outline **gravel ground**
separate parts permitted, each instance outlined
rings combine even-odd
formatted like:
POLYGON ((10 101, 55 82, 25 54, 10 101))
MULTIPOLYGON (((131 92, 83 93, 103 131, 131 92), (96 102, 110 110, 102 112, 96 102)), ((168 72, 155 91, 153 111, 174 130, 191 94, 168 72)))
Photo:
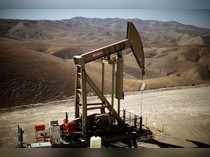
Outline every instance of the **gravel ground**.
MULTIPOLYGON (((141 92, 130 93, 126 94, 125 99, 121 101, 122 103, 122 108, 126 108, 126 110, 138 114, 142 113, 144 120, 144 124, 151 128, 155 134, 155 138, 162 141, 178 144, 188 147, 192 147, 195 145, 191 145, 183 140, 189 139, 210 144, 210 87, 201 87, 197 88, 174 89, 170 90, 159 90, 145 91, 142 96, 141 92), (140 106, 142 102, 142 111, 140 106)), ((67 100, 42 104, 38 104, 25 108, 13 109, 9 111, 0 111, 0 147, 15 147, 16 141, 16 133, 17 125, 20 124, 24 128, 25 132, 24 137, 26 142, 32 142, 34 135, 33 128, 34 124, 41 122, 48 124, 50 120, 59 120, 61 123, 65 116, 65 111, 68 111, 71 118, 74 114, 74 100, 72 99, 67 100)), ((93 101, 97 99, 96 97, 89 97, 90 101, 93 101)))

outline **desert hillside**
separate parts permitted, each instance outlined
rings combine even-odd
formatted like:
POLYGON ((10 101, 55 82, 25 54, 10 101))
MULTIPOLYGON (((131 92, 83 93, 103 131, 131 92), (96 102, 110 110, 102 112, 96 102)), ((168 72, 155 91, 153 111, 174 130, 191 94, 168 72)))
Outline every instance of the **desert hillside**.
POLYGON ((19 48, 10 49, 6 49, 0 53, 0 74, 1 72, 0 81, 1 87, 0 94, 1 106, 14 105, 27 104, 32 103, 43 102, 51 100, 61 99, 69 95, 73 94, 72 88, 74 88, 73 78, 72 74, 73 70, 73 66, 72 62, 66 63, 60 59, 56 57, 50 55, 27 49, 19 48))
MULTIPOLYGON (((0 20, 0 106, 18 105, 49 101, 59 99, 64 99, 74 94, 74 64, 72 60, 73 56, 86 52, 125 38, 126 32, 126 24, 128 20, 134 22, 142 37, 144 47, 146 62, 146 77, 147 89, 186 85, 193 85, 205 83, 210 83, 210 30, 182 24, 174 21, 168 22, 154 21, 150 20, 109 18, 105 19, 76 17, 68 20, 50 21, 44 20, 40 21, 24 20, 0 20)), ((124 71, 125 77, 125 90, 128 91, 138 90, 141 83, 140 79, 139 69, 132 54, 128 52, 124 52, 125 67, 124 71)), ((99 74, 101 71, 99 62, 88 64, 88 72, 98 85, 101 79, 99 74)), ((111 69, 110 65, 106 65, 106 92, 110 92, 111 69)))

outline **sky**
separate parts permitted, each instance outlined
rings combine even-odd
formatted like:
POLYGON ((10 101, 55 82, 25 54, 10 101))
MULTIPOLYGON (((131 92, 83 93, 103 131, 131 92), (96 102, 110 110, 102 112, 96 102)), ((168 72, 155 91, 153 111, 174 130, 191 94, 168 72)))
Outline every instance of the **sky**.
POLYGON ((210 1, 208 0, 5 0, 1 0, 0 3, 0 8, 3 9, 65 9, 117 9, 159 9, 169 9, 173 8, 178 9, 210 9, 210 1))
POLYGON ((210 0, 107 0, 103 1, 97 0, 5 0, 0 0, 0 18, 15 19, 31 19, 35 20, 44 19, 56 20, 63 19, 69 19, 73 17, 80 16, 86 17, 111 18, 117 17, 120 18, 137 18, 147 20, 172 21, 177 21, 186 24, 193 25, 201 27, 210 28, 210 0))

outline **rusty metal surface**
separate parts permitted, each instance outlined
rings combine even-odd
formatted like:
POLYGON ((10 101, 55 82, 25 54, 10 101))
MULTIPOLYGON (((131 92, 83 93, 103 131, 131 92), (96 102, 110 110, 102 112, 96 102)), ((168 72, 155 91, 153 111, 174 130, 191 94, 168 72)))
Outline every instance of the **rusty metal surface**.
POLYGON ((98 49, 88 52, 84 54, 79 57, 74 57, 75 64, 84 64, 89 62, 94 61, 101 58, 106 57, 112 54, 125 49, 129 47, 130 46, 129 43, 128 39, 124 39, 124 40, 114 43, 98 49))
MULTIPOLYGON (((118 54, 117 64, 116 77, 116 82, 115 97, 118 99, 122 99, 124 98, 123 85, 123 74, 124 76, 123 69, 124 69, 123 66, 124 62, 123 64, 123 56, 122 54, 118 54)), ((115 92, 113 91, 112 91, 113 93, 115 92)))
POLYGON ((144 57, 143 43, 142 43, 140 35, 132 22, 128 22, 127 33, 127 39, 129 40, 131 48, 138 64, 141 70, 142 69, 144 71, 145 58, 144 57))

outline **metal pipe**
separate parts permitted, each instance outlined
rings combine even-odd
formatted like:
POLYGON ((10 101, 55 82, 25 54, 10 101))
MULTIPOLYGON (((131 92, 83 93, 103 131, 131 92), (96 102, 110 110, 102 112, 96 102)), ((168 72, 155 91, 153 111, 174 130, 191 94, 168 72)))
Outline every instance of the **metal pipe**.
POLYGON ((141 133, 142 131, 142 121, 143 123, 142 119, 142 115, 140 118, 140 129, 139 127, 140 131, 141 133))
POLYGON ((85 67, 83 64, 82 69, 82 114, 83 112, 82 117, 82 133, 84 137, 86 137, 87 129, 87 96, 86 85, 86 81, 85 74, 86 76, 85 71, 85 67))
POLYGON ((66 111, 66 122, 68 122, 68 113, 66 111))
POLYGON ((135 114, 134 119, 134 126, 136 129, 137 123, 137 116, 135 114))
POLYGON ((77 65, 76 68, 76 72, 75 77, 76 75, 75 86, 75 118, 78 118, 80 113, 79 112, 79 108, 80 98, 78 94, 82 94, 80 93, 78 93, 78 89, 81 89, 81 83, 80 85, 81 81, 80 83, 81 75, 81 66, 77 65))
POLYGON ((116 86, 115 90, 116 88, 115 94, 116 92, 115 97, 118 99, 124 99, 123 84, 123 58, 122 51, 121 51, 117 53, 117 60, 116 65, 117 63, 116 78, 116 86))
MULTIPOLYGON (((103 57, 102 60, 102 81, 101 79, 102 83, 102 87, 101 88, 103 96, 104 94, 104 81, 105 67, 105 63, 103 61, 103 57)), ((105 107, 102 107, 101 109, 101 113, 105 113, 105 107)), ((105 102, 102 102, 102 106, 105 106, 105 102)))
POLYGON ((126 110, 124 108, 123 113, 123 120, 125 123, 126 115, 126 110))
POLYGON ((102 88, 101 86, 102 90, 102 94, 104 95, 104 72, 105 66, 102 58, 102 88))
POLYGON ((112 64, 112 95, 111 104, 113 108, 114 106, 114 100, 115 86, 115 61, 113 61, 112 64))
POLYGON ((120 99, 118 99, 118 114, 120 117, 120 99))

